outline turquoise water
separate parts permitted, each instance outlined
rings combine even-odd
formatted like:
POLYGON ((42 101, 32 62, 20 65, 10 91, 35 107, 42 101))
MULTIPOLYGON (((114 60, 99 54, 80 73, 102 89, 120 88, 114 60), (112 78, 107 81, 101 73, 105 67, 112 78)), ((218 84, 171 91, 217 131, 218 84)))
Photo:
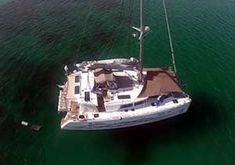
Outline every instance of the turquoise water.
MULTIPOLYGON (((84 60, 123 57, 138 57, 138 44, 130 35, 133 31, 129 28, 134 25, 138 27, 138 1, 134 0, 17 0, 11 1, 1 0, 0 5, 0 140, 0 165, 17 164, 113 164, 117 165, 142 164, 235 164, 235 115, 234 111, 235 103, 233 99, 235 92, 235 75, 234 71, 235 63, 235 0, 166 0, 175 51, 178 74, 183 84, 184 89, 192 96, 193 101, 188 113, 184 115, 164 121, 139 127, 107 131, 62 131, 59 127, 60 118, 57 113, 57 100, 58 90, 55 85, 64 82, 63 67, 66 63, 71 65, 75 62, 80 62, 84 60), (24 120, 42 125, 41 131, 36 133, 20 125, 20 120, 24 120)), ((146 37, 144 63, 145 67, 167 66, 171 64, 167 34, 162 4, 162 0, 145 0, 145 23, 151 27, 151 33, 146 37)))

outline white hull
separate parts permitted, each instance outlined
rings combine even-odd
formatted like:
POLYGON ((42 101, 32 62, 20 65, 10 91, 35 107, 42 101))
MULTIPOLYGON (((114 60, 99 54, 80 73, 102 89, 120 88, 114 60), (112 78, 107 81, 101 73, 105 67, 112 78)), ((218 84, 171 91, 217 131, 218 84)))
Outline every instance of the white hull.
POLYGON ((102 114, 100 119, 86 120, 70 120, 66 122, 62 125, 61 126, 62 129, 71 130, 96 130, 111 129, 129 127, 145 124, 154 122, 173 117, 181 114, 187 112, 189 106, 191 102, 191 98, 183 98, 185 99, 180 99, 178 103, 171 103, 167 106, 159 107, 156 106, 137 109, 134 111, 122 112, 118 112, 110 113, 108 118, 104 116, 102 119, 102 114))

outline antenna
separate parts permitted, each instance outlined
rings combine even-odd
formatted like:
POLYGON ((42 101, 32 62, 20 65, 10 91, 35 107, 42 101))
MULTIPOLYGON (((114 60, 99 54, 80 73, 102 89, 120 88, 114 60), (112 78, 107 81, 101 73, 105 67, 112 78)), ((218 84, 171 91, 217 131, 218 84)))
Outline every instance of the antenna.
POLYGON ((144 26, 143 15, 143 0, 140 0, 140 27, 138 28, 133 26, 132 28, 137 31, 138 31, 138 34, 133 34, 133 37, 137 38, 139 41, 139 56, 140 70, 139 81, 142 81, 143 73, 142 74, 143 70, 143 40, 146 32, 150 31, 150 30, 149 26, 144 26))

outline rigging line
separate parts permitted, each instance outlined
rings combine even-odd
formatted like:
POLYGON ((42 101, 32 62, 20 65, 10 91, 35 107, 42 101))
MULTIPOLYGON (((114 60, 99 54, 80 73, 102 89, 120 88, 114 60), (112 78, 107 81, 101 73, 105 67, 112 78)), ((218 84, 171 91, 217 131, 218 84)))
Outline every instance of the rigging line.
POLYGON ((165 0, 163 0, 163 6, 165 15, 165 19, 167 27, 169 41, 171 53, 173 66, 175 74, 177 72, 176 67, 175 59, 174 50, 172 42, 171 34, 170 29, 168 18, 167 11, 166 7, 165 0))
MULTIPOLYGON (((133 2, 134 1, 130 0, 128 4, 128 15, 129 13, 128 17, 128 21, 127 19, 128 23, 128 27, 131 27, 132 22, 131 18, 132 19, 133 6, 133 2)), ((131 39, 130 35, 128 35, 128 48, 127 46, 128 52, 128 56, 132 55, 131 54, 130 47, 131 49, 131 39)), ((131 33, 131 28, 128 28, 128 34, 132 34, 131 33)))

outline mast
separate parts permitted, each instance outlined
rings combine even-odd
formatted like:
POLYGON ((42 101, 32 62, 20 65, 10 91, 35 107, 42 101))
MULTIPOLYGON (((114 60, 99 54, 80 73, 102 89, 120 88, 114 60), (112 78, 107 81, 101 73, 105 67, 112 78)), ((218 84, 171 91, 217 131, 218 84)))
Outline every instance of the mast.
POLYGON ((139 39, 140 43, 139 44, 139 54, 140 70, 140 75, 139 80, 141 81, 143 77, 143 56, 142 58, 143 54, 143 35, 144 31, 143 20, 143 0, 140 0, 140 34, 139 39))
POLYGON ((140 66, 139 70, 140 74, 139 73, 139 78, 138 78, 140 82, 142 81, 143 77, 143 41, 145 32, 151 31, 149 30, 151 29, 147 26, 144 26, 143 13, 143 7, 144 5, 143 0, 140 0, 140 26, 139 28, 135 27, 131 27, 135 30, 139 32, 138 36, 137 34, 133 34, 133 36, 138 38, 139 42, 139 60, 140 66))

